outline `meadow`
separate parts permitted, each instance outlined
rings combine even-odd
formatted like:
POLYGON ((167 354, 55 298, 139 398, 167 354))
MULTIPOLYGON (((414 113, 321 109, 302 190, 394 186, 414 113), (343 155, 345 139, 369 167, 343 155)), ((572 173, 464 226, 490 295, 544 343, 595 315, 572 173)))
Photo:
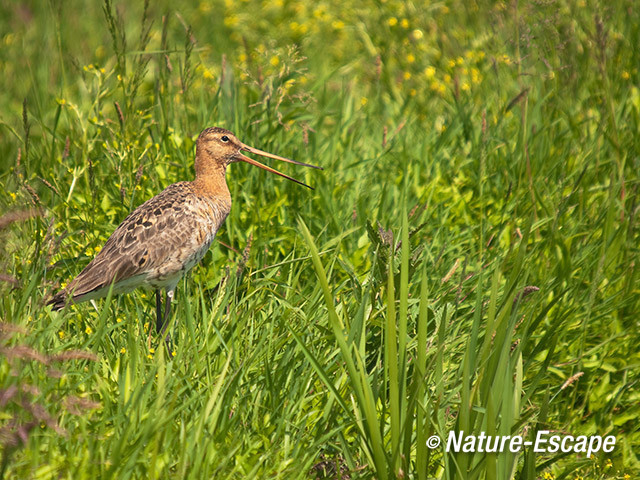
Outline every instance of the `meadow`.
POLYGON ((139 478, 426 479, 631 479, 640 476, 640 225, 640 12, 632 0, 464 1, 335 0, 156 2, 15 1, 0 4, 0 390, 0 478, 51 479, 139 478), (153 293, 143 290, 51 312, 45 299, 79 273, 129 212, 173 182, 192 179, 196 137, 207 126, 227 127, 248 145, 325 168, 321 171, 269 163, 316 188, 312 191, 246 164, 232 164, 226 174, 234 205, 204 261, 179 283, 170 328, 174 344, 168 350, 156 335, 153 293), (450 433, 534 436, 545 429, 560 435, 615 435, 615 450, 596 454, 535 452, 530 446, 517 453, 450 452, 426 447, 428 438, 450 433))

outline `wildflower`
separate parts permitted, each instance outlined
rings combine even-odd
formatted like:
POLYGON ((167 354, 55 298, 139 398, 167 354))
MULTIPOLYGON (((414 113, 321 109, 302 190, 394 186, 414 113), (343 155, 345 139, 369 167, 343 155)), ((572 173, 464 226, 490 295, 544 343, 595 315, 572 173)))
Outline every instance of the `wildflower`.
POLYGON ((468 91, 470 90, 470 86, 468 82, 463 82, 461 86, 461 89, 464 91, 468 91))
POLYGON ((149 322, 145 322, 143 327, 145 331, 148 331, 149 329, 149 322))
POLYGON ((428 79, 432 79, 435 75, 436 71, 435 67, 431 66, 429 66, 425 68, 424 73, 427 78, 428 79))
POLYGON ((470 70, 471 75, 471 79, 474 84, 480 83, 481 78, 479 70, 476 68, 471 68, 471 72, 470 70))
POLYGON ((415 96, 417 94, 417 90, 415 88, 411 88, 409 92, 410 96, 415 96))
POLYGON ((345 24, 343 21, 339 20, 336 20, 332 22, 332 28, 336 30, 341 30, 344 28, 345 24))
POLYGON ((463 57, 459 56, 456 59, 456 63, 457 65, 461 65, 465 62, 464 61, 463 57))
POLYGON ((171 352, 172 357, 175 357, 176 356, 176 352, 174 351, 171 352))
POLYGON ((87 326, 85 330, 85 333, 88 335, 90 335, 93 331, 91 327, 89 326, 87 326))
POLYGON ((623 71, 621 75, 623 79, 628 80, 630 77, 630 75, 628 71, 623 71))
POLYGON ((414 55, 411 53, 409 53, 406 58, 408 63, 414 63, 416 59, 414 55))
POLYGON ((450 68, 454 68, 456 65, 456 61, 452 59, 448 61, 448 67, 450 68))
POLYGON ((409 23, 407 19, 405 18, 406 19, 402 19, 401 23, 400 21, 402 27, 406 29, 409 28, 409 23))
POLYGON ((60 339, 63 339, 65 335, 65 332, 61 330, 61 331, 58 332, 58 335, 60 339))
POLYGON ((368 102, 368 101, 367 97, 361 97, 360 104, 361 102, 361 106, 365 106, 368 102))
POLYGON ((239 20, 237 15, 229 15, 225 17, 224 22, 223 22, 226 27, 233 27, 239 23, 239 20))
POLYGON ((605 466, 605 468, 611 468, 613 465, 611 459, 608 458, 606 461, 605 466))
POLYGON ((85 254, 88 256, 92 256, 93 254, 93 249, 90 247, 89 247, 85 250, 85 254))
POLYGON ((123 347, 120 349, 120 353, 123 354, 127 353, 126 352, 126 348, 124 347, 123 347))
POLYGON ((543 477, 543 479, 548 480, 552 480, 556 477, 554 475, 549 472, 544 472, 543 477))
POLYGON ((279 65, 280 61, 279 57, 277 55, 273 55, 270 60, 270 64, 274 67, 275 67, 279 65))
POLYGON ((414 40, 418 40, 422 39, 424 34, 423 34, 422 30, 418 29, 414 29, 412 33, 412 36, 414 40))
POLYGON ((407 71, 406 70, 403 74, 403 79, 405 80, 409 80, 411 77, 411 73, 407 71))
POLYGON ((9 194, 12 200, 16 200, 17 196, 14 192, 9 192, 9 194))
POLYGON ((325 17, 326 16, 326 12, 325 7, 322 6, 317 8, 313 11, 313 16, 318 19, 321 19, 325 17))
POLYGON ((399 20, 395 17, 390 17, 387 22, 390 27, 397 25, 398 21, 399 20))
POLYGON ((116 323, 121 323, 123 321, 122 318, 118 317, 116 321, 118 322, 116 323))

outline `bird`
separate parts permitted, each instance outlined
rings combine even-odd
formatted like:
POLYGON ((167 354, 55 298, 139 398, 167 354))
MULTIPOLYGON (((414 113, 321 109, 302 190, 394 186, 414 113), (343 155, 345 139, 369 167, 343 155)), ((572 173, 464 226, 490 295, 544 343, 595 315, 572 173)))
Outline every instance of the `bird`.
POLYGON ((77 303, 105 297, 110 291, 115 295, 129 292, 139 287, 152 288, 156 293, 156 331, 164 336, 169 320, 171 305, 178 282, 186 272, 201 261, 231 209, 231 197, 226 181, 226 169, 232 163, 242 161, 261 168, 311 189, 308 185, 244 155, 243 151, 303 166, 322 170, 321 167, 289 159, 251 147, 243 143, 231 131, 218 127, 209 127, 202 131, 196 140, 195 179, 172 184, 131 212, 115 230, 89 264, 65 287, 51 296, 46 303, 54 310, 60 310, 70 303, 77 303), (162 307, 162 290, 165 290, 164 313, 162 307))

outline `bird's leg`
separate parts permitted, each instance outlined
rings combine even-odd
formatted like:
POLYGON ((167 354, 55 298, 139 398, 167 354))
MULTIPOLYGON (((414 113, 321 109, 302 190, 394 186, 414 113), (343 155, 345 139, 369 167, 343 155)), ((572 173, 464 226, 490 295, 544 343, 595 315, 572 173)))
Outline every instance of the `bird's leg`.
POLYGON ((156 329, 159 333, 161 329, 163 324, 162 313, 162 302, 161 291, 158 289, 155 290, 156 302, 156 313, 157 317, 156 322, 156 329))
MULTIPOLYGON (((165 300, 165 305, 164 318, 163 323, 159 331, 163 336, 168 326, 170 314, 171 307, 171 303, 174 295, 174 290, 167 290, 165 300)), ((169 352, 171 352, 171 348, 170 344, 171 340, 169 334, 166 334, 165 338, 164 338, 169 352)))

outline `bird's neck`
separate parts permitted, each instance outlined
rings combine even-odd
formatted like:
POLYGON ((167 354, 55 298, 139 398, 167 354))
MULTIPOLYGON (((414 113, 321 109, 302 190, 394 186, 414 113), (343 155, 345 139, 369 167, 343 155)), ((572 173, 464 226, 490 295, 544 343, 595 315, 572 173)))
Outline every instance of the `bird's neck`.
POLYGON ((205 167, 196 168, 196 177, 193 183, 196 193, 204 196, 230 198, 230 193, 225 179, 226 167, 221 165, 216 164, 205 167))

